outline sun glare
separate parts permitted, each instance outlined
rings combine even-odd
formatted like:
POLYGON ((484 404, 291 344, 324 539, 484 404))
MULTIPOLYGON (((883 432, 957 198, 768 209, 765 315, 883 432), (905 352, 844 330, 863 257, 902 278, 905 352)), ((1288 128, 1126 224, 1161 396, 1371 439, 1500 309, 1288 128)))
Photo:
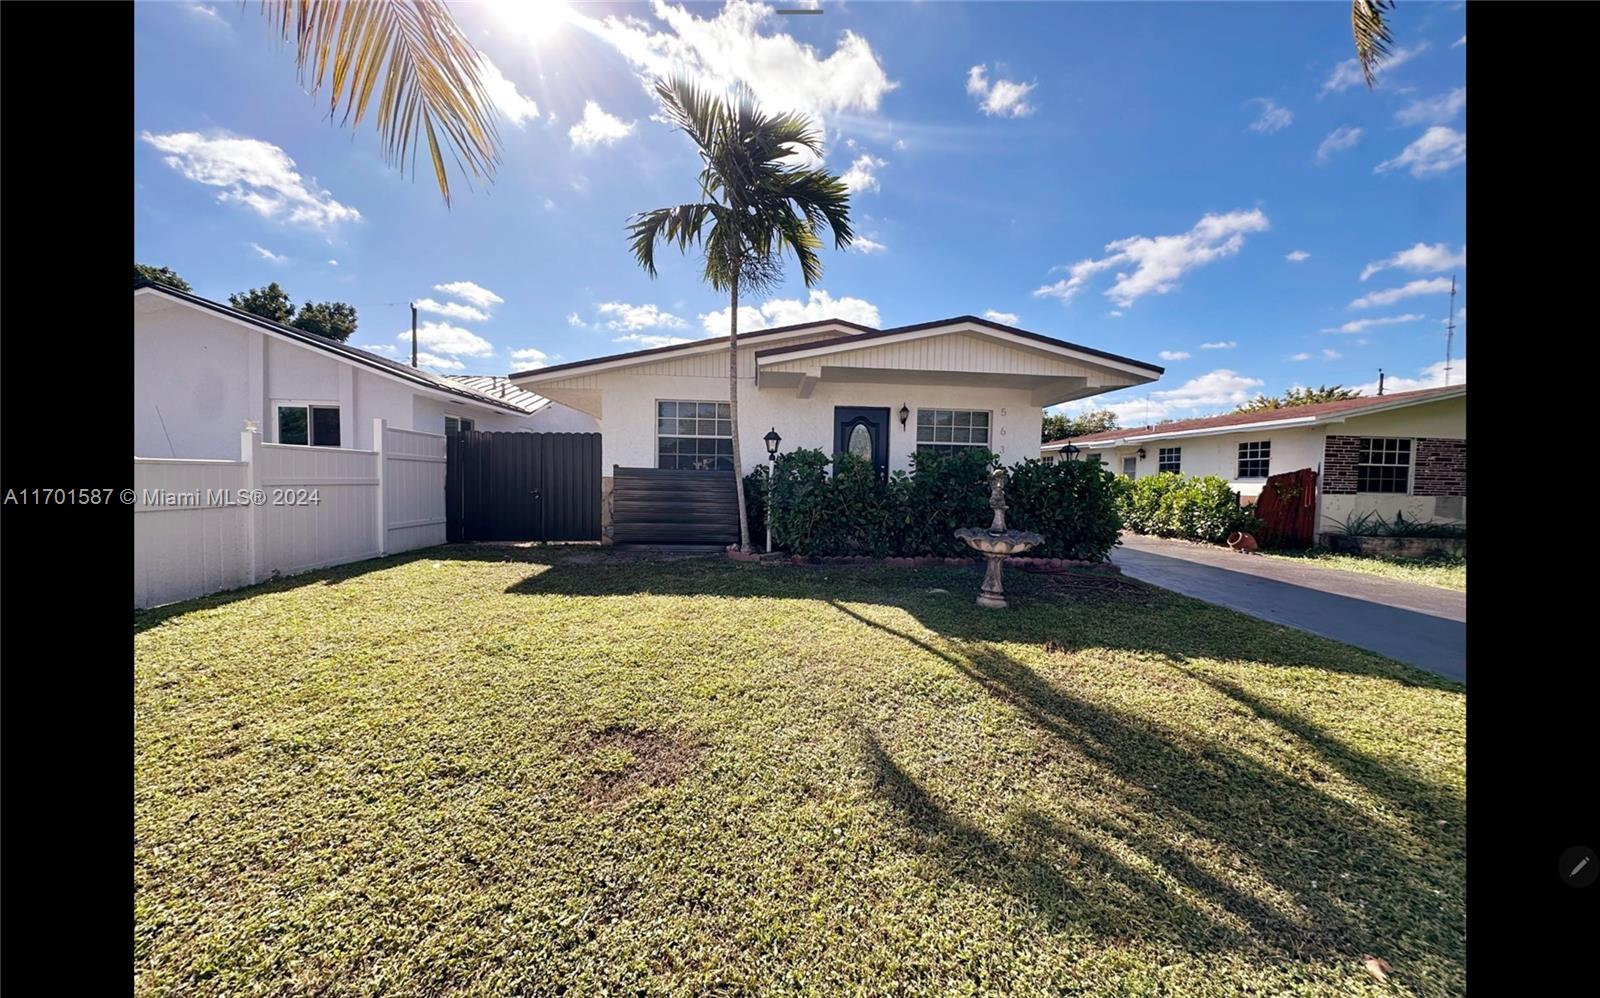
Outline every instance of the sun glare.
POLYGON ((570 19, 571 11, 563 0, 491 0, 490 6, 498 20, 516 32, 533 41, 543 40, 553 35, 570 19))

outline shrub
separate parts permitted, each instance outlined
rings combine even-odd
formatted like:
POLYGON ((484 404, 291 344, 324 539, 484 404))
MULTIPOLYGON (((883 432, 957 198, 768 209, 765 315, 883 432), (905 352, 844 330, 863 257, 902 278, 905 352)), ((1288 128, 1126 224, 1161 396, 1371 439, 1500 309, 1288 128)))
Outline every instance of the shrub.
POLYGON ((823 534, 827 525, 826 494, 830 485, 826 470, 831 461, 822 451, 814 449, 797 449, 778 457, 771 475, 773 545, 798 553, 811 554, 824 544, 823 534))
POLYGON ((987 527, 993 517, 988 498, 987 476, 998 463, 996 456, 984 448, 959 448, 954 454, 915 453, 911 456, 912 470, 910 476, 898 475, 897 495, 901 502, 899 555, 970 556, 973 550, 953 535, 956 530, 965 527, 987 527))
POLYGON ((1040 533, 1045 539, 1042 545, 1026 553, 1030 556, 1102 561, 1116 543, 1123 524, 1118 510, 1119 480, 1099 462, 1066 461, 1049 464, 1028 458, 1012 468, 1008 492, 1007 525, 1040 533))
POLYGON ((768 465, 761 464, 744 477, 744 491, 747 519, 751 542, 759 549, 765 549, 766 506, 770 475, 768 465))
POLYGON ((1249 509, 1241 507, 1228 482, 1216 476, 1192 477, 1169 473, 1163 473, 1129 482, 1121 491, 1120 508, 1124 526, 1138 533, 1219 543, 1235 530, 1249 531, 1258 528, 1256 519, 1249 509))

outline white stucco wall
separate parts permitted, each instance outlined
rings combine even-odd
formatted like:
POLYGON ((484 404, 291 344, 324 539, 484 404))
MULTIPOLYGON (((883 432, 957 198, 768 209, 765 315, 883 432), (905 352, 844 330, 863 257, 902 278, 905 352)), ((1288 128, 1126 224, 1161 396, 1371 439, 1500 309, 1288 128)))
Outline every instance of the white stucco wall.
MULTIPOLYGON (((774 427, 782 438, 781 451, 815 447, 831 454, 834 446, 835 406, 870 406, 890 409, 889 470, 910 470, 910 456, 915 450, 915 412, 919 407, 975 409, 991 411, 992 438, 990 447, 1008 463, 1036 456, 1043 410, 1031 402, 1029 391, 1015 389, 819 383, 809 398, 798 398, 794 388, 757 388, 754 379, 739 379, 740 424, 743 465, 746 472, 767 459, 763 436, 774 427), (898 410, 904 403, 912 412, 905 428, 899 425, 898 410)), ((594 377, 603 393, 602 468, 609 475, 613 466, 656 467, 656 401, 661 400, 726 402, 729 397, 727 378, 677 375, 643 375, 614 372, 594 377)))
POLYGON ((340 406, 342 445, 347 448, 373 449, 372 418, 385 418, 393 427, 442 434, 445 413, 472 418, 481 430, 592 432, 599 428, 594 418, 556 403, 530 416, 447 399, 315 348, 297 345, 184 304, 135 298, 134 455, 142 457, 238 460, 239 434, 247 418, 259 421, 265 442, 276 442, 275 401, 320 402, 340 406))
POLYGON ((1147 456, 1136 460, 1136 479, 1158 474, 1158 448, 1175 446, 1182 448, 1180 473, 1193 476, 1216 476, 1227 480, 1234 490, 1245 496, 1257 496, 1265 483, 1265 478, 1242 479, 1237 476, 1239 443, 1271 441, 1270 473, 1275 474, 1308 468, 1319 471, 1322 459, 1323 433, 1321 427, 1296 429, 1274 429, 1199 437, 1177 438, 1115 448, 1097 448, 1092 445, 1082 445, 1083 456, 1097 452, 1115 474, 1122 474, 1124 457, 1136 456, 1141 445, 1147 456))

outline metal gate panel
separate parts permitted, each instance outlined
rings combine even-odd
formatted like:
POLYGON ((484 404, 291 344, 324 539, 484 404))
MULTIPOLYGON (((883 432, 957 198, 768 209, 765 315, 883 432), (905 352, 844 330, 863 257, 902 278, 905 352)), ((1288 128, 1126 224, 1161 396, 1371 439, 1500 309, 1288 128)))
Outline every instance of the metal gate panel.
POLYGON ((600 540, 600 434, 467 431, 451 435, 447 442, 447 536, 450 541, 600 540))
POLYGON ((619 543, 724 544, 738 541, 738 508, 732 472, 616 467, 613 473, 612 511, 614 540, 619 543))

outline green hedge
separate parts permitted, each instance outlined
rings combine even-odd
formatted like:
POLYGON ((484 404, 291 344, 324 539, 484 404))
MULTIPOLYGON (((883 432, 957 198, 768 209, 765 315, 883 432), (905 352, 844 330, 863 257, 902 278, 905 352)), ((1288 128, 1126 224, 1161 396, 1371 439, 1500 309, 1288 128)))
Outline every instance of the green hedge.
MULTIPOLYGON (((796 450, 779 457, 771 477, 773 546, 802 555, 971 556, 973 551, 953 535, 959 527, 986 527, 992 520, 986 476, 999 461, 986 449, 972 448, 951 455, 913 454, 911 474, 899 471, 882 480, 868 461, 845 453, 832 460, 819 450, 796 450)), ((1015 467, 1008 493, 1008 525, 1041 533, 1046 541, 1030 555, 1102 561, 1115 543, 1121 526, 1116 505, 1115 479, 1097 463, 1072 462, 1047 465, 1028 459, 1015 467)), ((746 477, 747 496, 765 495, 767 481, 764 467, 746 477)), ((759 515, 752 509, 752 532, 759 515)))
POLYGON ((1186 476, 1170 473, 1162 473, 1131 481, 1123 480, 1118 487, 1121 518, 1126 528, 1137 533, 1219 543, 1235 530, 1251 531, 1257 529, 1257 520, 1248 508, 1241 507, 1229 483, 1217 476, 1186 476))

